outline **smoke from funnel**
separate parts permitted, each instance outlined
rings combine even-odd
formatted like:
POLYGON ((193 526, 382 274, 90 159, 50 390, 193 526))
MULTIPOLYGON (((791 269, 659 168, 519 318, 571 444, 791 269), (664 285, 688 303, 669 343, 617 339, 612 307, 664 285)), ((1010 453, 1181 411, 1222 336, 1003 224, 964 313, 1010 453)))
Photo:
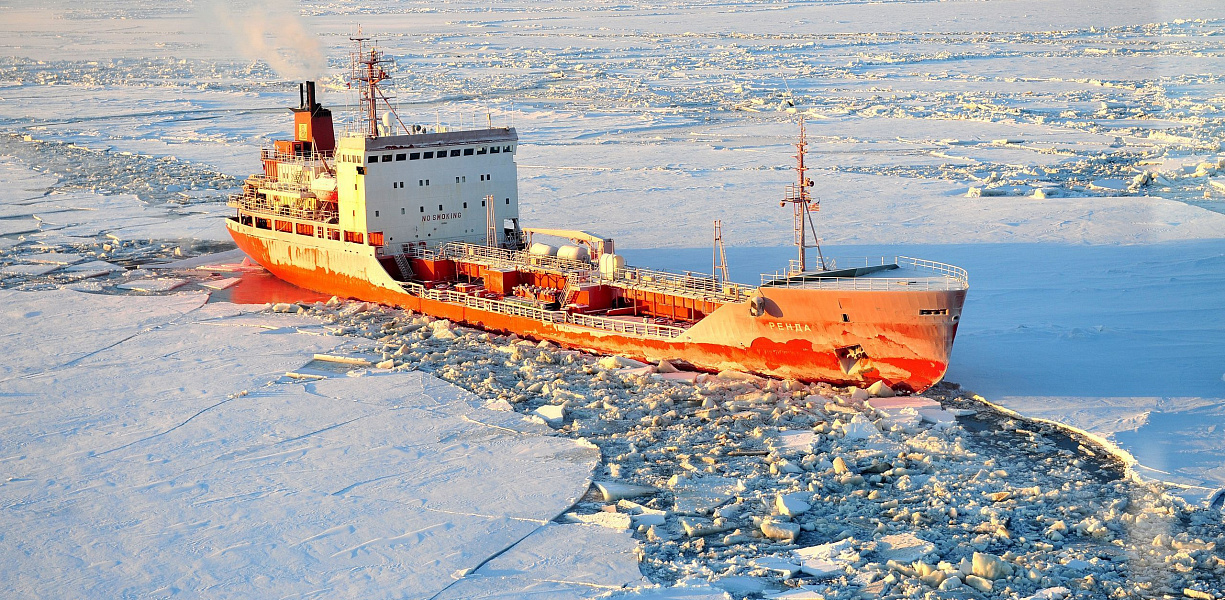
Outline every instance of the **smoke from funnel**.
POLYGON ((201 8, 193 15, 205 31, 216 34, 219 26, 229 45, 250 59, 264 61, 281 76, 290 79, 322 79, 326 70, 326 58, 322 44, 317 36, 309 30, 296 5, 292 0, 261 0, 250 3, 207 0, 196 4, 201 8))

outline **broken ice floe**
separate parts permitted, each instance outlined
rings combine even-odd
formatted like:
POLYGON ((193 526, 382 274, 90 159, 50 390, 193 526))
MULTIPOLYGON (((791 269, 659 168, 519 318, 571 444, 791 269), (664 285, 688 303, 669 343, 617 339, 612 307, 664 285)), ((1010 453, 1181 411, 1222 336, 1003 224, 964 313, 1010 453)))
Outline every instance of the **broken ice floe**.
MULTIPOLYGON (((762 593, 782 592, 784 584, 821 589, 825 597, 846 597, 858 591, 905 594, 932 591, 1003 589, 1029 595, 1095 573, 1099 586, 1110 586, 1104 562, 1080 571, 1067 567, 1068 559, 1089 560, 1120 535, 1125 522, 1140 522, 1139 506, 1159 504, 1161 496, 1142 490, 1143 500, 1110 504, 1140 491, 1122 480, 1089 475, 1046 441, 1004 423, 970 431, 959 424, 958 416, 986 424, 983 407, 949 389, 935 389, 922 396, 874 396, 865 390, 803 384, 732 374, 673 381, 658 377, 657 366, 607 361, 541 344, 439 324, 439 320, 368 304, 310 305, 306 314, 318 314, 340 329, 368 337, 372 351, 392 361, 395 369, 419 367, 529 414, 565 415, 555 431, 594 441, 606 457, 594 491, 564 518, 629 531, 643 544, 642 569, 655 581, 730 579, 727 589, 749 590, 748 577, 761 577, 762 593), (1069 522, 1061 539, 1043 534, 1060 519, 1069 522), (770 556, 799 568, 798 572, 775 562, 753 560, 770 556), (1088 503, 1096 516, 1072 518, 1088 503), (455 337, 441 340, 432 331, 453 331, 455 337), (805 551, 836 543, 832 549, 805 551)), ((1166 564, 1158 551, 1143 564, 1166 564)))

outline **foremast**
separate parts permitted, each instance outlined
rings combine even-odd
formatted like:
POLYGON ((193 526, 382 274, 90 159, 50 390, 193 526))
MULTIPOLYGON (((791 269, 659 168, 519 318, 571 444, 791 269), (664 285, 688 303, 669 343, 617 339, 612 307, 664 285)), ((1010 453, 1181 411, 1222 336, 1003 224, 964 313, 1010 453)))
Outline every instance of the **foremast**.
POLYGON ((822 254, 812 218, 812 213, 819 212, 820 200, 813 201, 810 191, 814 184, 813 180, 807 177, 805 161, 807 151, 806 130, 803 118, 799 122, 800 130, 799 139, 795 144, 797 152, 795 156, 797 163, 795 169, 798 182, 787 186, 785 198, 780 202, 780 207, 791 204, 793 208, 793 220, 794 242, 798 250, 798 260, 792 263, 791 274, 807 272, 807 248, 813 248, 817 250, 820 270, 826 270, 825 260, 822 254), (808 236, 811 232, 811 243, 808 236))

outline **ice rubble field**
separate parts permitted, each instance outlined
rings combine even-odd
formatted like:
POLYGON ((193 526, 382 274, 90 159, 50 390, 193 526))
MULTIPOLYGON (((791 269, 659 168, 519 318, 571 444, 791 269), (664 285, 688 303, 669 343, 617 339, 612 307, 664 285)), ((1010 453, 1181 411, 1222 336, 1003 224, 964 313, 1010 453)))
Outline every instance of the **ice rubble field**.
POLYGON ((206 594, 212 596, 583 597, 626 590, 643 597, 922 597, 1223 597, 1221 513, 1203 506, 1225 482, 1225 294, 1222 20, 1215 2, 1090 2, 678 3, 270 2, 267 14, 220 2, 156 6, 120 1, 0 7, 0 268, 7 360, 0 363, 5 481, 0 486, 0 573, 6 588, 31 596, 206 594), (709 220, 723 218, 734 277, 749 282, 785 263, 791 216, 773 203, 789 180, 795 118, 806 116, 826 246, 839 255, 910 254, 967 266, 973 283, 948 380, 926 400, 867 399, 849 389, 653 372, 360 304, 251 307, 206 302, 201 272, 124 269, 225 249, 223 194, 255 168, 259 145, 285 133, 298 77, 317 77, 332 108, 354 101, 338 79, 354 24, 379 37, 396 63, 393 86, 403 116, 421 123, 515 123, 524 220, 537 225, 586 227, 612 236, 636 264, 709 270, 709 220), (314 353, 366 357, 378 365, 337 368, 314 353), (295 57, 283 49, 304 39, 322 40, 295 57), (615 483, 651 487, 619 499, 615 483))

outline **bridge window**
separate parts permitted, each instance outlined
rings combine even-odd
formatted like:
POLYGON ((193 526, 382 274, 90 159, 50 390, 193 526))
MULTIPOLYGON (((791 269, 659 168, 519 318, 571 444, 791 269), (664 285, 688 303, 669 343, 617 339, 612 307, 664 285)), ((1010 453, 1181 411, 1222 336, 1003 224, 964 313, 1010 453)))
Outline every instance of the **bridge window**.
POLYGON ((463 155, 466 156, 471 156, 475 153, 473 148, 465 148, 463 151, 463 155))
POLYGON ((455 157, 460 156, 460 152, 462 152, 458 149, 454 149, 450 150, 450 156, 455 157))
POLYGON ((382 156, 382 162, 388 162, 392 161, 393 157, 391 154, 387 154, 382 156))
POLYGON ((420 152, 412 152, 414 153, 410 153, 409 159, 412 160, 418 160, 422 157, 420 152))
POLYGON ((344 231, 344 238, 346 242, 361 244, 364 240, 364 235, 360 232, 344 231))
POLYGON ((395 160, 398 161, 402 161, 406 160, 406 154, 404 153, 399 153, 395 155, 395 160))
POLYGON ((483 147, 477 149, 476 154, 479 155, 483 155, 487 153, 487 148, 483 147))
POLYGON ((509 153, 512 152, 512 146, 508 145, 503 147, 503 152, 509 153))
POLYGON ((499 153, 500 149, 498 149, 500 148, 495 146, 490 148, 490 153, 492 154, 499 153))
POLYGON ((374 163, 378 162, 378 156, 372 155, 368 157, 368 163, 374 163))
POLYGON ((423 157, 423 159, 431 159, 435 156, 433 151, 427 151, 429 152, 424 152, 423 157))

